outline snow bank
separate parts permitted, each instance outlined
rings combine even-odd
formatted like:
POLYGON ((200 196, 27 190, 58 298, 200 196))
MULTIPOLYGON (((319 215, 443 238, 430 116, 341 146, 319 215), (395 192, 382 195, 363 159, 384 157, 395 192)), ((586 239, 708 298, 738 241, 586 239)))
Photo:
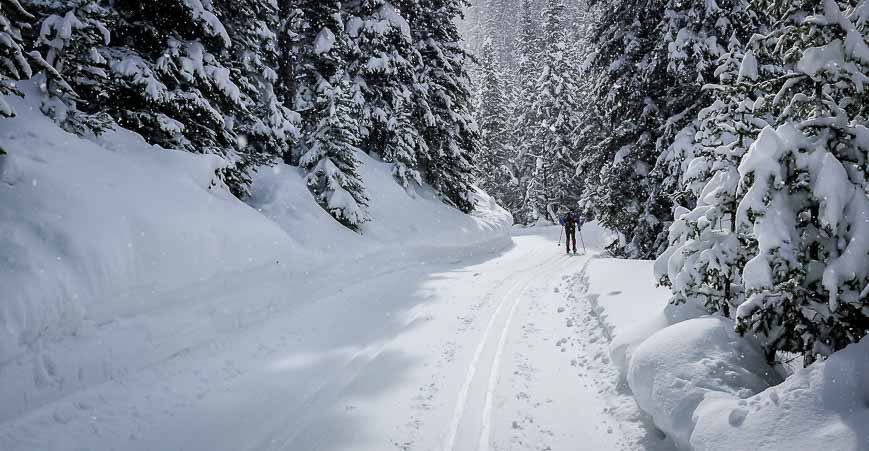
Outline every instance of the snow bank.
MULTIPOLYGON (((764 354, 755 343, 748 339, 740 337, 733 331, 733 323, 723 318, 707 316, 678 323, 657 332, 636 348, 630 360, 627 375, 628 383, 639 406, 652 417, 656 425, 669 436, 680 448, 688 449, 694 427, 694 411, 708 394, 743 399, 759 393, 778 381, 775 373, 765 362, 764 354)), ((752 447, 732 447, 728 449, 752 449, 752 447)))
MULTIPOLYGON (((264 285, 277 278, 300 277, 345 257, 346 253, 395 252, 395 246, 463 246, 495 239, 509 243, 510 215, 483 193, 476 193, 480 211, 470 217, 446 206, 427 187, 408 194, 391 179, 391 166, 363 157, 362 174, 369 191, 373 221, 365 226, 362 237, 343 228, 324 212, 307 192, 300 172, 285 166, 263 171, 256 179, 251 206, 237 200, 214 177, 215 170, 225 163, 218 157, 154 148, 135 134, 122 130, 108 132, 95 142, 66 133, 32 107, 34 99, 8 98, 19 116, 0 122, 0 146, 8 155, 0 156, 0 401, 0 422, 71 393, 144 368, 221 332, 224 324, 254 313, 268 315, 270 299, 222 299, 232 281, 253 279, 264 285), (201 324, 173 324, 175 318, 202 318, 201 324), (189 316, 170 313, 183 308, 189 316)), ((297 302, 305 295, 294 294, 287 302, 297 302)))
MULTIPOLYGON (((586 269, 587 279, 586 295, 592 307, 592 313, 609 339, 611 360, 624 376, 630 356, 634 348, 655 333, 671 325, 685 320, 702 316, 705 312, 685 306, 674 306, 669 304, 670 293, 667 288, 656 286, 653 275, 653 261, 598 258, 590 261, 586 269)), ((604 233, 594 233, 590 230, 587 234, 595 241, 597 246, 608 244, 610 236, 604 233)))
POLYGON ((781 384, 745 399, 725 394, 706 397, 695 412, 695 427, 690 442, 693 449, 705 451, 724 450, 753 450, 762 451, 785 450, 811 450, 864 451, 869 450, 869 350, 869 340, 864 340, 832 355, 828 360, 798 371, 781 384))
POLYGON ((80 333, 85 322, 100 323, 155 307, 135 297, 135 293, 170 290, 184 284, 266 264, 282 253, 304 254, 297 244, 279 228, 214 184, 213 172, 222 162, 219 158, 153 148, 136 135, 123 131, 107 133, 101 140, 102 147, 64 132, 40 113, 32 110, 20 99, 10 98, 20 116, 0 122, 0 144, 7 152, 0 179, 0 284, 3 288, 3 301, 0 305, 0 366, 23 353, 38 340, 80 333))
POLYGON ((637 324, 657 315, 667 304, 669 293, 665 288, 656 287, 651 276, 652 261, 599 258, 590 261, 587 270, 589 276, 587 293, 593 310, 608 336, 611 340, 624 334, 637 324))
POLYGON ((614 336, 610 345, 610 356, 613 363, 621 372, 622 376, 626 377, 629 363, 636 348, 656 333, 670 326, 706 315, 705 311, 695 305, 677 305, 669 304, 665 298, 662 305, 653 311, 644 302, 641 306, 636 304, 633 310, 628 304, 622 307, 625 311, 634 313, 630 316, 636 317, 636 322, 626 323, 614 336))
MULTIPOLYGON (((95 336, 105 326, 149 312, 168 309, 188 300, 170 296, 155 296, 189 284, 273 264, 279 255, 293 255, 301 259, 315 259, 280 228, 228 194, 224 188, 215 184, 214 171, 224 162, 216 157, 152 148, 137 135, 123 131, 106 133, 97 144, 64 132, 21 99, 8 98, 19 113, 17 118, 0 121, 0 146, 6 150, 0 174, 0 398, 0 420, 90 381, 97 382, 109 376, 92 377, 80 367, 75 372, 44 356, 43 349, 65 338, 95 336)), ((72 361, 87 359, 68 349, 64 353, 72 361)))
POLYGON ((377 161, 362 152, 357 156, 361 163, 360 172, 370 198, 369 210, 373 220, 361 226, 361 235, 352 232, 332 220, 329 215, 310 200, 302 172, 299 168, 283 165, 261 171, 255 178, 249 203, 299 241, 321 252, 339 252, 358 256, 368 253, 414 247, 437 247, 466 246, 498 239, 508 242, 512 216, 485 193, 479 190, 473 194, 477 209, 471 215, 467 215, 443 203, 429 186, 418 187, 407 191, 394 181, 392 175, 392 164, 377 161))

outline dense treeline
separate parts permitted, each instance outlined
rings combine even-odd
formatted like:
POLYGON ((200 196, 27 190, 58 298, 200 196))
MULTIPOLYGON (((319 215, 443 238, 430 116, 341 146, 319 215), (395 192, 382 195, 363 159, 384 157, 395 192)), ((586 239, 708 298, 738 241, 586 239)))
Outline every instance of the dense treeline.
POLYGON ((613 253, 638 258, 658 258, 655 271, 661 283, 672 288, 674 303, 695 302, 711 312, 734 318, 739 331, 759 336, 773 361, 778 351, 802 354, 807 364, 861 339, 869 332, 869 136, 865 85, 869 75, 869 4, 865 0, 749 1, 622 0, 573 6, 563 0, 479 1, 477 17, 490 18, 475 24, 472 32, 496 38, 480 50, 478 118, 486 153, 481 181, 523 224, 552 220, 559 207, 578 208, 586 219, 596 219, 620 235, 610 248, 613 253), (504 48, 502 33, 506 26, 497 19, 505 14, 519 14, 511 46, 504 48))
MULTIPOLYGON (((0 93, 17 93, 16 82, 36 77, 45 97, 40 108, 71 132, 92 136, 117 125, 140 133, 147 141, 164 147, 220 155, 228 162, 218 175, 239 198, 246 194, 252 170, 281 161, 304 168, 310 192, 327 211, 351 229, 368 220, 366 191, 358 171, 357 149, 395 164, 395 178, 404 186, 429 182, 449 203, 470 212, 471 157, 479 152, 479 135, 471 113, 469 80, 456 22, 465 0, 0 0, 0 93)), ((15 113, 3 102, 0 112, 7 117, 15 113)))

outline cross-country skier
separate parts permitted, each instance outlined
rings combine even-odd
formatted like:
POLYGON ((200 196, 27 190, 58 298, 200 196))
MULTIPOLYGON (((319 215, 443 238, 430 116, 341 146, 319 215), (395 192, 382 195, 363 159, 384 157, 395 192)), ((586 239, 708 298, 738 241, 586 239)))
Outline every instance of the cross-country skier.
POLYGON ((580 225, 578 216, 575 211, 571 210, 560 217, 560 224, 565 228, 566 244, 566 250, 569 255, 571 251, 571 242, 573 249, 573 253, 577 254, 576 239, 576 235, 577 227, 580 225))

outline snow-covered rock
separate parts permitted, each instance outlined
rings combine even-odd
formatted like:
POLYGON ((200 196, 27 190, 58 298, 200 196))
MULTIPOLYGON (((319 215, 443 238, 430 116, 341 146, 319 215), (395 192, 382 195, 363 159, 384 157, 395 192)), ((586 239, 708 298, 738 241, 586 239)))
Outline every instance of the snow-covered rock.
POLYGON ((869 345, 869 340, 864 340, 832 355, 828 360, 797 371, 781 384, 744 399, 730 395, 707 395, 694 413, 695 427, 689 443, 697 451, 731 450, 771 451, 776 450, 816 450, 861 451, 869 450, 869 345))
MULTIPOLYGON (((663 431, 682 449, 688 449, 695 421, 694 416, 695 410, 705 397, 726 395, 738 399, 748 398, 778 382, 778 376, 766 363, 762 351, 749 339, 738 336, 734 331, 733 323, 725 318, 708 316, 678 323, 655 333, 636 348, 630 359, 627 375, 628 383, 639 406, 652 416, 655 424, 663 431)), ((754 449, 737 447, 729 449, 754 449)))

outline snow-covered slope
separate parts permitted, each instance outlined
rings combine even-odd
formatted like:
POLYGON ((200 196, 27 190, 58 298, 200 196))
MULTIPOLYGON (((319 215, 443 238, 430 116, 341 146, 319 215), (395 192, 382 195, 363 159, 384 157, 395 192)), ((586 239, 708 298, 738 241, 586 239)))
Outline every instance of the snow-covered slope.
MULTIPOLYGON (((9 97, 19 117, 0 122, 0 145, 9 155, 0 156, 0 351, 0 422, 64 395, 148 366, 220 331, 219 323, 191 333, 188 319, 203 316, 196 303, 216 295, 233 279, 265 280, 277 274, 312 274, 338 260, 352 260, 397 246, 460 246, 501 238, 507 244, 511 217, 483 193, 478 193, 479 212, 470 217, 446 206, 426 188, 408 194, 390 179, 390 166, 361 156, 374 219, 359 236, 337 225, 310 197, 298 172, 288 167, 268 168, 256 179, 252 207, 237 200, 215 181, 214 172, 224 162, 216 157, 155 148, 136 135, 122 130, 108 132, 94 142, 66 133, 30 106, 35 102, 9 97), (190 335, 161 340, 161 334, 190 335)), ((220 308, 229 315, 262 307, 264 299, 232 299, 220 308)))
POLYGON ((470 217, 443 203, 428 186, 413 187, 406 191, 394 181, 391 175, 393 165, 375 160, 365 154, 358 154, 362 165, 360 171, 372 199, 369 211, 374 220, 362 226, 359 234, 350 231, 331 219, 329 215, 312 201, 300 169, 284 165, 264 169, 255 177, 250 204, 277 224, 293 238, 320 252, 337 252, 343 255, 356 255, 393 248, 413 246, 462 246, 488 240, 495 236, 505 237, 512 219, 507 211, 502 208, 489 196, 480 190, 475 193, 477 209, 470 217))

